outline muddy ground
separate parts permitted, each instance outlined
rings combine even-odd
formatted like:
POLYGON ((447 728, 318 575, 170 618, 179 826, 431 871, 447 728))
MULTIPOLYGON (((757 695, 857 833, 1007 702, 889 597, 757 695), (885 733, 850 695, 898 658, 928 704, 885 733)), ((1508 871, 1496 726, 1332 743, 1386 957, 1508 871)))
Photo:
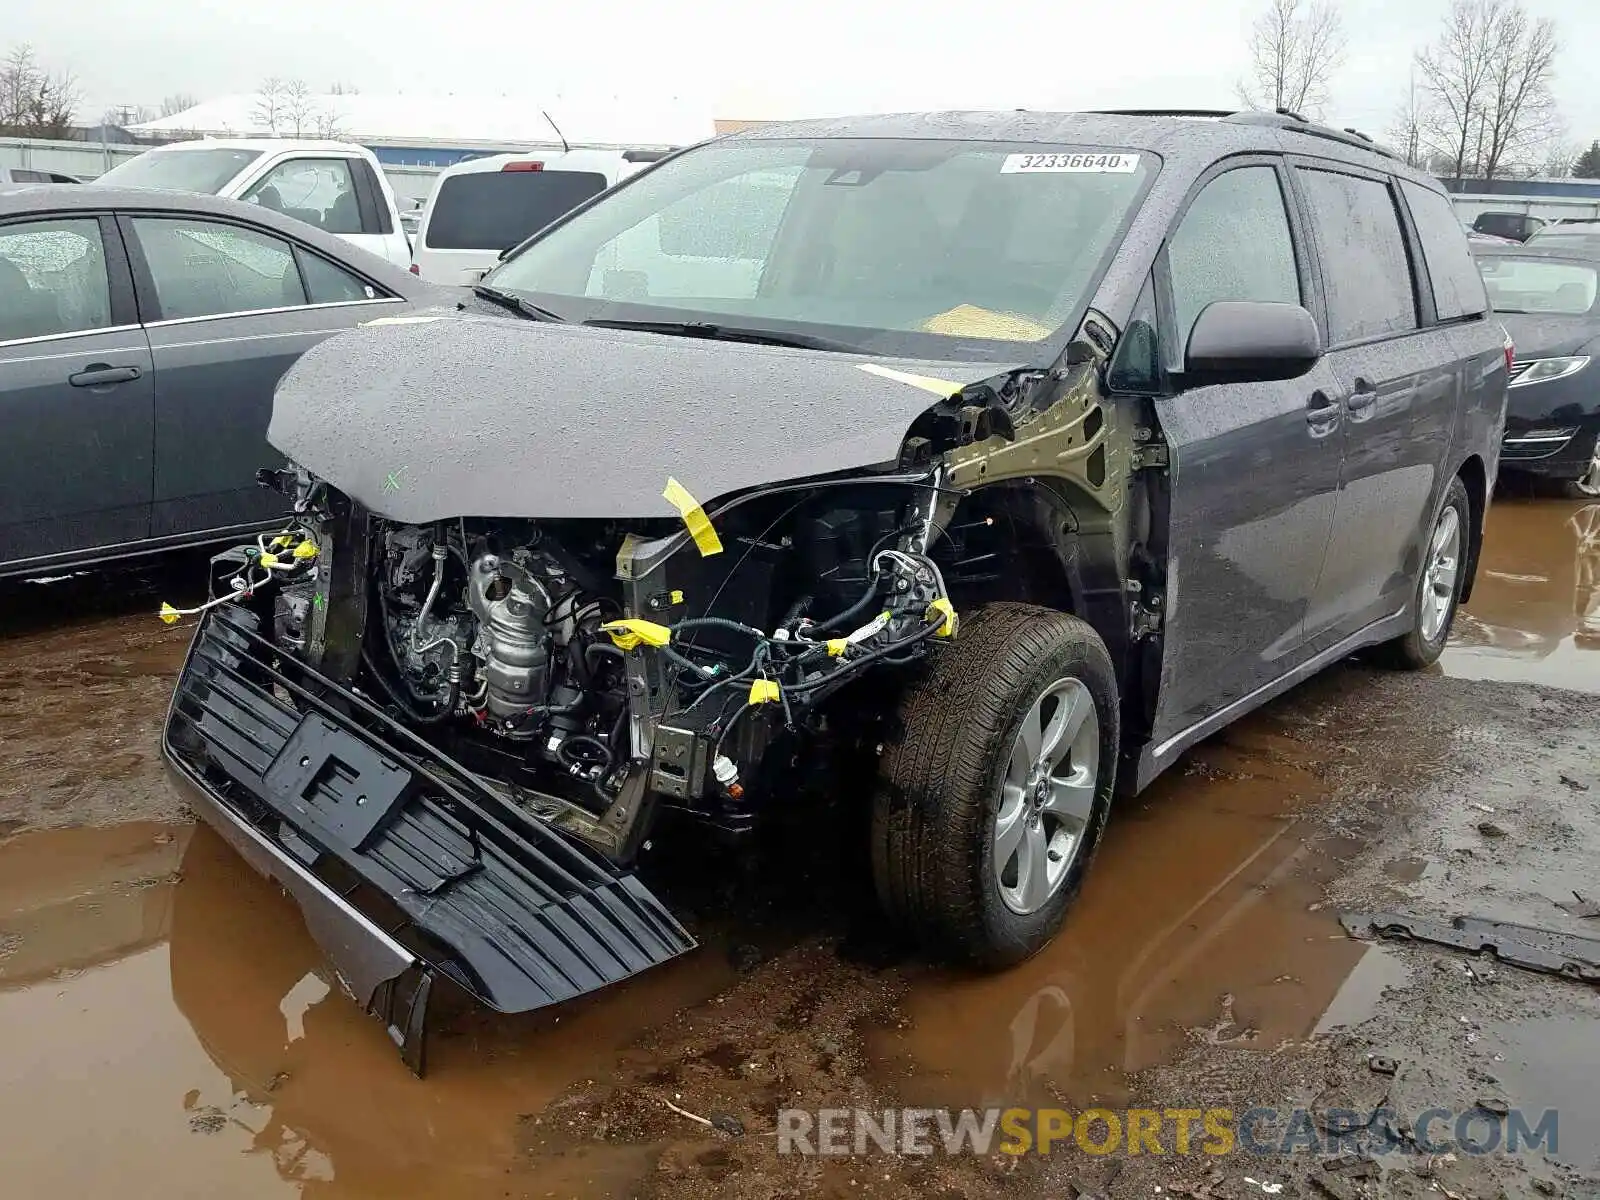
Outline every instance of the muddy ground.
POLYGON ((1600 997, 1594 987, 1425 946, 1351 940, 1338 913, 1390 909, 1447 917, 1464 912, 1600 936, 1573 897, 1600 895, 1600 509, 1551 501, 1503 501, 1494 508, 1478 593, 1440 670, 1403 676, 1345 663, 1205 743, 1115 819, 1064 934, 1040 957, 1006 974, 979 977, 924 964, 887 939, 871 916, 869 888, 848 822, 792 827, 739 879, 694 855, 650 868, 704 943, 696 954, 586 1002, 516 1020, 440 1005, 428 1079, 410 1077, 379 1027, 339 996, 292 907, 189 816, 155 753, 162 709, 187 636, 154 620, 155 603, 194 591, 196 560, 0 589, 0 932, 0 1188, 4 1196, 392 1198, 807 1196, 1600 1196, 1600 997), (896 1156, 823 1159, 777 1155, 777 1108, 1016 1105, 1306 1108, 1322 1123, 1330 1109, 1559 1109, 1559 1147, 1512 1156, 1401 1152, 1326 1169, 1321 1155, 896 1156))

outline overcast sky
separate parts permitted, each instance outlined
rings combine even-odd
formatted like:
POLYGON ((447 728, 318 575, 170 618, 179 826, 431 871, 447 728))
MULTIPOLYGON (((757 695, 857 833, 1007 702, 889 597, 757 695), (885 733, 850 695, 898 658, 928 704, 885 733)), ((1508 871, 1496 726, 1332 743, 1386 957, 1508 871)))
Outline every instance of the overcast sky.
MULTIPOLYGON (((88 116, 120 104, 154 104, 178 90, 201 97, 253 90, 264 76, 301 77, 319 91, 338 81, 368 92, 499 94, 540 98, 593 94, 598 85, 630 103, 670 94, 726 117, 770 117, 911 108, 1219 107, 1234 104, 1250 22, 1265 0, 1134 0, 1075 4, 1067 0, 943 0, 808 0, 776 6, 726 0, 564 0, 271 0, 243 4, 217 0, 1 0, 0 48, 29 41, 50 67, 71 69, 79 79, 88 116)), ((1435 36, 1446 0, 1342 0, 1349 53, 1334 81, 1329 119, 1380 135, 1409 88, 1412 51, 1435 36)), ((1565 46, 1558 89, 1572 142, 1600 137, 1600 77, 1589 64, 1600 39, 1600 0, 1525 0, 1532 13, 1556 19, 1565 46)))

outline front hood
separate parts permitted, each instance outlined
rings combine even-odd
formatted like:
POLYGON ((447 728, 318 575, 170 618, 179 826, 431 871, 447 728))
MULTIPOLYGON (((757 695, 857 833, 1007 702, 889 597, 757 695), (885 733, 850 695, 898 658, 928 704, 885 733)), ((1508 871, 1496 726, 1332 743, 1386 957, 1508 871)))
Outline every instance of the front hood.
POLYGON ((378 320, 312 347, 285 375, 276 392, 268 440, 284 455, 378 514, 410 524, 457 517, 636 518, 676 514, 661 494, 670 476, 703 501, 748 487, 894 462, 910 423, 932 404, 968 384, 1008 371, 1009 365, 894 360, 498 318, 456 318, 419 314, 378 320))
POLYGON ((1499 318, 1514 344, 1516 358, 1520 361, 1536 358, 1547 358, 1577 353, 1600 333, 1600 328, 1588 317, 1513 314, 1499 314, 1499 318))

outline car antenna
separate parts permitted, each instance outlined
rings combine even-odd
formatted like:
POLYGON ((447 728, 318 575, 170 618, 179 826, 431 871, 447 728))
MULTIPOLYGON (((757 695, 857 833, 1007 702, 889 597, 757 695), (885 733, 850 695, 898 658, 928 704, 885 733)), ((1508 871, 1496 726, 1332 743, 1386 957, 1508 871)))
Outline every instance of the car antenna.
POLYGON ((541 110, 541 114, 555 131, 562 142, 564 152, 570 152, 570 146, 561 130, 550 116, 547 111, 541 110))

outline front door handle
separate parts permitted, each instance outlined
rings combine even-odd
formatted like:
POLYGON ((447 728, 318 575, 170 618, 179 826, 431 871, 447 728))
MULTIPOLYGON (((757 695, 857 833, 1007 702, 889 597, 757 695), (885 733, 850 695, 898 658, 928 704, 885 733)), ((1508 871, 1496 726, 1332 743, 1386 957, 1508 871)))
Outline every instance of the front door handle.
POLYGON ((68 381, 73 387, 98 387, 137 380, 140 376, 140 369, 135 366, 113 366, 103 363, 95 363, 69 376, 68 381))
POLYGON ((1313 437, 1324 436, 1336 428, 1339 422, 1340 408, 1338 403, 1320 389, 1312 393, 1307 403, 1306 420, 1313 437))

